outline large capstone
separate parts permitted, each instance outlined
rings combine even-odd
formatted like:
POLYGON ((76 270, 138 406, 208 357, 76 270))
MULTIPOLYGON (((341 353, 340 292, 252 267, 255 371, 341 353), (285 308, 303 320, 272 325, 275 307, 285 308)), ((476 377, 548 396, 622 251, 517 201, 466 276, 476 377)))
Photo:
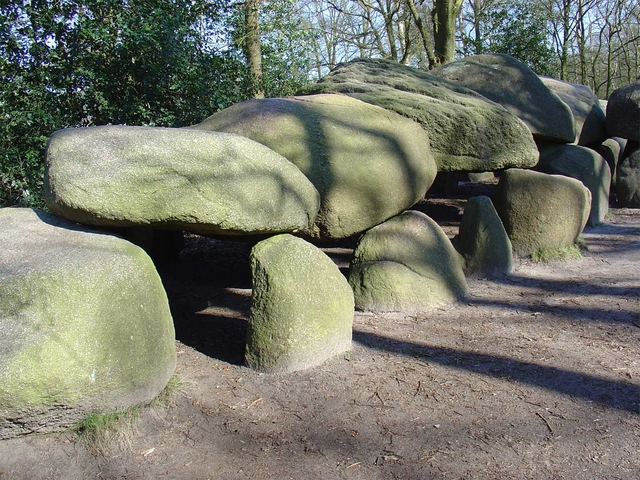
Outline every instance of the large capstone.
POLYGON ((290 235, 282 234, 257 243, 251 252, 251 259, 253 286, 251 311, 247 336, 245 359, 248 366, 262 372, 288 372, 313 367, 350 349, 354 311, 353 294, 346 280, 332 260, 316 247, 301 239, 290 235))
POLYGON ((560 175, 552 175, 528 170, 510 169, 502 173, 494 198, 494 204, 508 234, 515 252, 522 256, 528 256, 540 249, 558 249, 574 243, 582 231, 588 219, 591 205, 591 193, 579 180, 560 175))
POLYGON ((313 228, 307 232, 310 236, 323 239, 344 238, 363 231, 395 215, 418 202, 430 187, 436 175, 436 164, 430 152, 428 135, 417 123, 386 110, 343 95, 316 95, 316 96, 255 100, 242 102, 219 112, 192 128, 237 133, 261 143, 278 152, 298 167, 321 193, 321 208, 313 228))
POLYGON ((152 262, 142 249, 118 237, 89 231, 70 222, 37 210, 0 208, 0 331, 0 439, 35 432, 45 432, 63 429, 94 413, 121 410, 151 401, 166 385, 175 368, 176 360, 173 324, 165 291, 152 262))
POLYGON ((562 101, 568 105, 572 112, 574 118, 576 133, 575 141, 571 142, 580 145, 589 145, 603 142, 608 138, 605 113, 601 106, 598 98, 590 88, 584 85, 576 84, 556 79, 540 76, 543 83, 557 95, 562 101))
POLYGON ((53 134, 47 148, 45 187, 45 199, 52 212, 84 224, 121 227, 140 226, 185 230, 203 234, 259 234, 305 230, 312 224, 319 209, 319 196, 315 188, 297 168, 279 154, 252 140, 231 134, 170 128, 123 126, 104 126, 62 130, 53 134))
POLYGON ((448 172, 458 171, 477 172, 490 171, 513 167, 528 168, 537 163, 537 151, 531 135, 524 124, 504 109, 473 91, 420 70, 391 61, 379 59, 359 59, 339 66, 318 82, 305 88, 303 94, 339 92, 395 112, 418 122, 428 132, 432 149, 439 171, 448 172))
POLYGON ((354 291, 356 308, 363 311, 380 312, 421 312, 431 308, 452 303, 465 297, 467 293, 467 285, 462 266, 463 261, 437 223, 421 212, 407 211, 370 230, 361 238, 355 251, 350 270, 349 282, 354 291))
POLYGON ((570 109, 556 94, 551 91, 531 69, 511 56, 503 54, 491 54, 466 57, 434 69, 430 73, 471 89, 503 106, 527 125, 536 140, 547 140, 571 143, 576 137, 573 115, 570 109))

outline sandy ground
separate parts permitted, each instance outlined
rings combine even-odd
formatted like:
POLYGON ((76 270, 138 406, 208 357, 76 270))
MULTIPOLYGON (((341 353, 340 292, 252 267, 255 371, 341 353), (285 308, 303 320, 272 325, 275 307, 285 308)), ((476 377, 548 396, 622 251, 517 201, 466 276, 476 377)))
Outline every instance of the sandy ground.
MULTIPOLYGON (((284 375, 261 375, 242 366, 245 330, 250 304, 249 245, 191 237, 179 260, 160 269, 170 300, 176 324, 179 375, 183 386, 170 405, 143 409, 136 429, 128 434, 129 445, 98 454, 72 432, 0 441, 0 479, 302 479, 640 479, 640 211, 615 209, 605 224, 584 233, 589 250, 582 259, 562 263, 536 264, 521 259, 511 277, 501 280, 472 279, 468 301, 417 316, 355 314, 352 351, 315 369, 284 375)), ((431 212, 448 211, 451 222, 442 224, 453 234, 462 203, 430 204, 431 212)), ((326 250, 344 270, 348 266, 349 244, 326 250)))

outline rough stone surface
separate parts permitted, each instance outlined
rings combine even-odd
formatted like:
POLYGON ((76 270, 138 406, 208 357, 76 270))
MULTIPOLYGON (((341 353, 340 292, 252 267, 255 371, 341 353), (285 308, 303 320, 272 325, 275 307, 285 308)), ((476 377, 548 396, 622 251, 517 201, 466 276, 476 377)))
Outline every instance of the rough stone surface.
POLYGON ((638 142, 640 139, 640 80, 619 88, 610 95, 606 109, 607 127, 610 137, 620 137, 638 142))
POLYGON ((465 275, 470 276, 493 277, 510 273, 513 267, 512 245, 501 221, 489 197, 485 196, 471 197, 466 205, 459 229, 459 234, 454 244, 465 259, 465 275))
POLYGON ((598 144, 590 146, 602 156, 609 166, 612 179, 612 185, 615 185, 615 174, 617 165, 623 151, 620 143, 614 139, 610 138, 598 144))
POLYGON ((555 93, 562 101, 568 105, 572 112, 574 118, 576 133, 575 141, 571 142, 580 145, 589 145, 602 142, 608 138, 605 113, 601 106, 598 98, 595 94, 589 87, 547 77, 541 76, 543 83, 555 93))
POLYGON ((182 129, 124 126, 105 126, 57 131, 51 138, 47 150, 47 168, 45 180, 45 199, 49 208, 55 213, 80 223, 110 226, 148 226, 167 229, 172 228, 207 234, 256 234, 303 230, 312 223, 319 208, 319 195, 313 186, 297 168, 281 156, 256 142, 235 135, 182 129))
POLYGON ((143 250, 117 237, 88 231, 72 223, 37 210, 4 208, 0 213, 0 330, 0 439, 29 433, 54 431, 68 427, 92 413, 124 409, 149 402, 164 388, 174 370, 176 359, 173 324, 165 292, 154 266, 143 250))
POLYGON ((572 143, 576 137, 573 115, 569 107, 543 83, 541 79, 525 65, 512 57, 504 54, 470 56, 447 64, 430 71, 434 75, 439 76, 473 90, 503 106, 527 125, 536 140, 547 140, 572 143))
POLYGON ((326 93, 339 92, 398 113, 416 121, 429 133, 432 150, 440 171, 490 171, 513 167, 531 168, 537 161, 537 152, 530 133, 524 124, 504 109, 472 91, 418 69, 381 59, 360 59, 339 66, 317 83, 306 87, 303 93, 326 93))
POLYGON ((462 260, 441 228, 431 219, 423 213, 415 211, 407 211, 368 231, 361 239, 355 251, 350 270, 349 282, 354 291, 356 308, 363 311, 382 312, 396 311, 409 312, 418 312, 457 301, 463 298, 467 292, 467 286, 462 267, 462 260))
POLYGON ((412 206, 422 198, 434 180, 437 166, 430 152, 428 135, 417 123, 386 110, 343 95, 314 95, 316 96, 255 100, 242 102, 215 114, 193 128, 231 132, 246 136, 267 146, 281 154, 298 167, 316 187, 321 196, 321 208, 313 229, 308 232, 311 236, 324 239, 342 238, 364 231, 412 206))
POLYGON ((580 180, 590 191, 592 200, 588 223, 589 227, 602 223, 609 210, 609 197, 611 181, 611 171, 603 157, 595 151, 585 147, 574 145, 548 145, 540 149, 540 160, 536 170, 546 173, 562 175, 580 180))
POLYGON ((354 311, 353 294, 346 280, 332 260, 311 244, 299 238, 284 234, 267 239, 255 245, 251 254, 253 282, 252 304, 247 339, 245 359, 248 366, 257 370, 267 372, 288 372, 313 367, 350 349, 354 311))
POLYGON ((626 207, 640 208, 640 143, 629 141, 624 153, 624 158, 619 162, 616 174, 617 177, 615 190, 618 205, 626 207))
POLYGON ((575 242, 586 224, 589 214, 591 202, 591 193, 580 181, 564 176, 547 174, 528 170, 510 169, 502 173, 494 198, 494 204, 512 243, 513 249, 518 255, 527 256, 541 248, 549 249, 560 248, 575 242))

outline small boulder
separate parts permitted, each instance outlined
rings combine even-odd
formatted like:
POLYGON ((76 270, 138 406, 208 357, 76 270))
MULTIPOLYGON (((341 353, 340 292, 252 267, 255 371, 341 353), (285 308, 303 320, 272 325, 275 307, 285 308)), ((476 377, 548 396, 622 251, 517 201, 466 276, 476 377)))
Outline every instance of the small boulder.
POLYGON ((567 104, 572 111, 575 123, 576 135, 575 139, 572 143, 580 145, 588 145, 602 142, 608 138, 605 113, 601 106, 598 98, 590 88, 584 85, 576 84, 552 78, 541 76, 543 83, 555 93, 563 102, 567 104))
POLYGON ((143 250, 120 238, 90 231, 68 221, 37 210, 5 208, 0 211, 0 331, 0 439, 29 433, 61 430, 96 412, 110 412, 148 403, 164 388, 173 372, 176 364, 174 328, 165 291, 153 264, 143 250))
POLYGON ((351 345, 354 305, 353 294, 346 280, 332 260, 316 247, 301 239, 290 235, 282 234, 257 243, 251 252, 251 261, 253 280, 252 304, 248 330, 245 359, 247 366, 262 372, 288 372, 313 367, 348 350, 351 345))
POLYGON ((615 190, 618 205, 623 207, 640 208, 640 143, 629 141, 625 150, 623 159, 619 162, 616 174, 617 175, 615 190))
POLYGON ((610 137, 620 137, 638 142, 640 142, 640 80, 616 89, 609 97, 606 109, 607 127, 610 137))
POLYGON ((600 154, 608 164, 612 178, 612 185, 614 184, 616 167, 623 151, 621 143, 611 138, 609 138, 602 142, 591 146, 594 150, 600 154))
POLYGON ((523 123, 504 109, 473 91, 418 69, 388 60, 376 59, 360 59, 340 65, 316 83, 305 87, 302 93, 311 94, 339 92, 397 113, 418 122, 429 134, 432 151, 440 172, 475 171, 490 171, 513 167, 530 168, 537 162, 537 152, 531 134, 523 123))
POLYGON ((564 176, 547 174, 528 170, 510 169, 502 173, 494 198, 494 204, 513 246, 515 253, 526 257, 541 248, 555 249, 564 247, 575 242, 582 231, 588 219, 591 205, 591 195, 589 190, 578 180, 564 176))
POLYGON ((454 244, 465 260, 465 275, 470 276, 494 277, 509 274, 513 267, 512 245, 501 221, 489 197, 485 196, 471 197, 465 207, 459 230, 459 234, 456 238, 454 244))
POLYGON ((256 142, 236 135, 171 128, 124 126, 101 126, 57 131, 50 138, 46 153, 45 200, 52 212, 78 222, 91 225, 122 227, 139 226, 184 230, 205 234, 258 234, 304 230, 312 224, 319 209, 319 195, 313 186, 300 171, 283 157, 256 142))
POLYGON ((475 91, 487 98, 503 106, 510 112, 519 118, 528 126, 536 141, 548 141, 573 142, 576 137, 573 115, 570 109, 556 94, 551 91, 531 69, 511 56, 504 54, 493 54, 471 56, 449 63, 430 71, 432 75, 438 76, 475 91))
POLYGON ((260 142, 284 156, 304 173, 321 194, 321 208, 314 226, 307 234, 318 239, 339 239, 364 231, 410 207, 422 199, 435 178, 436 165, 430 150, 428 135, 418 124, 397 114, 343 95, 316 95, 305 97, 276 98, 244 101, 217 113, 191 128, 236 133, 260 142))
POLYGON ((602 223, 609 210, 609 196, 611 181, 611 172, 609 167, 602 156, 593 149, 575 145, 550 145, 540 148, 540 160, 535 169, 545 173, 562 175, 580 180, 591 192, 591 208, 587 225, 594 226, 602 223))
POLYGON ((452 303, 465 297, 467 293, 467 286, 462 267, 462 260, 441 228, 431 219, 423 213, 415 211, 407 211, 371 229, 362 236, 354 253, 349 276, 349 282, 354 291, 356 308, 363 311, 382 312, 400 311, 405 312, 420 312, 434 307, 452 303))

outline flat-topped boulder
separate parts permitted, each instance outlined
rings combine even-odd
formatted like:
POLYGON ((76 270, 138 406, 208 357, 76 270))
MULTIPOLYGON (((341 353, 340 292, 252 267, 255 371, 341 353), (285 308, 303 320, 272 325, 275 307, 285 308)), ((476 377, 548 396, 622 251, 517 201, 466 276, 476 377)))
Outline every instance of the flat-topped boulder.
POLYGON ((568 105, 572 112, 574 120, 576 132, 575 140, 572 143, 584 146, 604 142, 608 137, 605 113, 601 106, 599 99, 589 87, 543 76, 540 77, 544 84, 559 97, 562 101, 568 105))
POLYGON ((254 141, 232 134, 172 128, 121 126, 101 126, 57 131, 50 138, 46 154, 45 201, 52 212, 83 224, 120 227, 139 226, 184 230, 205 234, 257 234, 300 231, 308 228, 314 221, 319 208, 318 192, 302 173, 281 155, 254 141))
POLYGON ((285 157, 304 173, 320 193, 321 207, 313 228, 306 232, 309 236, 322 239, 344 238, 369 229, 415 204, 422 199, 435 178, 436 165, 430 150, 428 135, 418 124, 395 113, 344 95, 316 95, 312 96, 251 100, 239 103, 217 113, 191 128, 240 134, 267 146, 285 157))
POLYGON ((512 244, 515 253, 522 256, 528 256, 540 249, 561 249, 576 242, 588 219, 591 205, 591 193, 579 180, 560 175, 553 175, 529 170, 509 169, 501 175, 493 200, 494 204, 512 244))
POLYGON ((617 89, 610 95, 606 108, 607 127, 610 137, 619 137, 633 141, 640 142, 640 80, 635 82, 621 87, 617 89))
POLYGON ((316 83, 305 87, 302 93, 309 94, 338 92, 387 109, 416 121, 428 132, 434 157, 438 166, 438 171, 446 172, 461 171, 490 171, 513 167, 528 168, 537 163, 537 151, 531 135, 525 125, 502 107, 490 101, 473 91, 418 69, 383 59, 361 59, 340 65, 316 83))
POLYGON ((64 429, 93 413, 107 413, 150 402, 166 385, 175 368, 176 361, 174 328, 165 291, 153 264, 143 250, 120 238, 91 231, 71 222, 37 210, 4 208, 0 214, 0 331, 0 439, 36 432, 46 432, 64 429))
POLYGON ((569 107, 556 94, 552 92, 532 70, 523 63, 508 55, 501 54, 471 56, 446 64, 429 72, 433 75, 438 76, 473 90, 487 98, 503 106, 526 124, 537 141, 557 141, 571 143, 576 137, 573 115, 569 107))
POLYGON ((550 144, 540 148, 540 160, 535 169, 545 173, 562 175, 580 180, 591 192, 591 206, 588 223, 591 227, 603 222, 609 210, 609 197, 611 181, 611 170, 603 157, 596 151, 582 146, 574 145, 556 145, 550 144))

